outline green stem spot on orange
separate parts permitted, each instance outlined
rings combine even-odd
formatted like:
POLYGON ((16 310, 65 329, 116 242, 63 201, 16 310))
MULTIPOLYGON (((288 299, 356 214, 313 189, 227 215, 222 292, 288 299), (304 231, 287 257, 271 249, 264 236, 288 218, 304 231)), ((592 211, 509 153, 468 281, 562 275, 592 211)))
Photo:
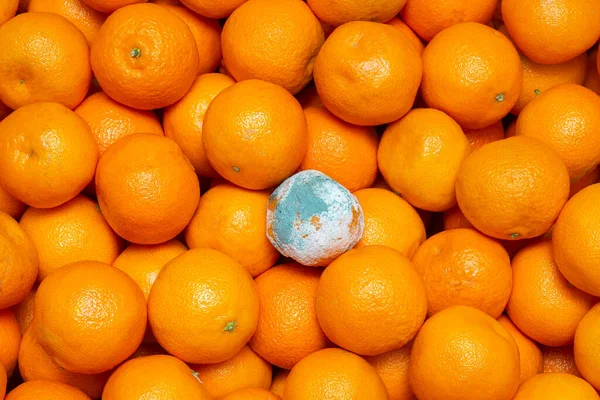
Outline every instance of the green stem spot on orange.
POLYGON ((518 233, 512 233, 511 235, 510 233, 510 238, 512 239, 516 239, 521 235, 518 233))
POLYGON ((504 95, 505 94, 502 93, 498 94, 495 98, 497 102, 501 102, 504 101, 504 95))
POLYGON ((224 331, 229 332, 233 332, 237 325, 235 321, 231 321, 227 323, 224 329, 224 331))
POLYGON ((233 166, 232 168, 234 172, 240 172, 240 168, 236 166, 233 166))
POLYGON ((21 81, 19 81, 21 85, 25 83, 26 82, 22 79, 19 80, 21 81))
POLYGON ((136 47, 131 50, 130 55, 133 58, 140 58, 141 56, 141 49, 140 49, 136 47))
POLYGON ((541 93, 539 89, 535 89, 534 92, 535 95, 537 96, 541 93))

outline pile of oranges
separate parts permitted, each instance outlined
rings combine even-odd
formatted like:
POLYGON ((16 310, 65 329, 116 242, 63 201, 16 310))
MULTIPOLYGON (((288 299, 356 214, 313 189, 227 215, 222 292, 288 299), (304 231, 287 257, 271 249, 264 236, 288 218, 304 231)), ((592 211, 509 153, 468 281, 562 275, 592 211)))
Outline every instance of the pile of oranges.
POLYGON ((600 149, 600 0, 0 0, 0 400, 600 400, 600 149))

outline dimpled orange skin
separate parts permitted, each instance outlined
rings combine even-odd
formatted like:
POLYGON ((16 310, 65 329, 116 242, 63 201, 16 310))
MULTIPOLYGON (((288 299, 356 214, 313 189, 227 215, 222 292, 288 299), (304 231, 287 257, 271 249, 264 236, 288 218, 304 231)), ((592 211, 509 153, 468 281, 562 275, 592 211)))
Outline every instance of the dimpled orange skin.
POLYGON ((19 3, 19 0, 7 0, 2 2, 0 6, 0 25, 6 22, 12 18, 16 15, 19 3))
POLYGON ((57 103, 35 103, 21 108, 0 122, 0 157, 3 161, 0 165, 0 184, 10 195, 31 206, 41 208, 49 208, 58 206, 75 197, 92 180, 98 158, 98 151, 89 127, 84 120, 70 110, 57 103))
POLYGON ((472 151, 481 147, 485 144, 493 142, 504 139, 505 135, 504 128, 501 121, 499 121, 487 127, 479 129, 462 129, 465 135, 471 146, 471 151, 472 151))
POLYGON ((55 400, 90 400, 90 398, 80 390, 72 386, 63 383, 47 380, 37 380, 23 383, 6 395, 5 400, 32 400, 36 399, 55 400))
POLYGON ((471 22, 486 23, 491 20, 496 8, 497 0, 469 0, 457 2, 450 0, 408 0, 401 12, 402 19, 422 38, 426 41, 431 41, 434 36, 441 31, 453 25, 465 22, 471 22))
POLYGON ((271 388, 270 387, 271 392, 281 397, 283 396, 284 387, 290 372, 291 371, 285 370, 279 370, 273 377, 272 381, 271 388))
POLYGON ((185 22, 175 14, 155 4, 135 4, 117 10, 107 18, 91 47, 90 58, 93 72, 105 92, 116 101, 137 109, 148 110, 165 107, 181 99, 190 88, 198 72, 198 52, 195 39, 185 22))
POLYGON ((152 0, 152 2, 172 12, 182 19, 191 31, 196 43, 199 58, 198 67, 198 75, 215 71, 221 61, 222 56, 221 45, 221 26, 217 20, 207 18, 197 14, 182 5, 176 0, 152 0))
POLYGON ((24 381, 40 380, 41 379, 59 382, 76 387, 92 398, 96 399, 101 397, 104 386, 112 371, 108 371, 100 374, 83 374, 70 372, 60 367, 40 345, 35 336, 34 330, 30 328, 25 333, 19 350, 18 363, 20 374, 24 381))
POLYGON ((133 400, 147 398, 153 398, 169 400, 182 399, 211 400, 211 398, 201 383, 190 368, 183 361, 168 355, 151 355, 145 357, 141 357, 130 360, 120 366, 112 375, 105 386, 102 399, 107 400, 133 400))
POLYGON ((306 357, 297 364, 291 371, 286 382, 282 398, 286 400, 320 400, 334 395, 344 399, 363 400, 385 400, 389 398, 384 384, 374 368, 360 356, 341 349, 334 348, 321 350, 306 357))
POLYGON ((575 334, 574 347, 574 358, 578 369, 584 379, 594 386, 597 390, 600 388, 599 359, 598 361, 599 348, 597 339, 600 334, 600 304, 596 304, 585 316, 580 323, 575 334))
POLYGON ((302 266, 295 263, 290 263, 276 266, 255 279, 259 295, 260 311, 257 329, 249 344, 255 351, 269 362, 280 368, 290 369, 303 358, 317 351, 330 346, 330 342, 320 328, 315 308, 316 294, 322 269, 302 266))
POLYGON ((101 158, 96 171, 96 189, 101 210, 109 225, 123 238, 136 244, 157 244, 170 240, 180 233, 190 221, 198 204, 200 195, 199 182, 191 164, 174 141, 158 135, 142 133, 136 133, 122 138, 108 148, 101 158))
POLYGON ((19 327, 13 311, 9 308, 0 311, 0 368, 5 369, 8 377, 12 376, 12 375, 17 363, 18 354, 21 341, 21 335, 19 327))
POLYGON ((412 342, 400 348, 377 356, 365 358, 375 369, 385 384, 390 400, 416 400, 409 384, 408 371, 409 367, 410 355, 412 348, 412 342))
POLYGON ((521 54, 521 59, 523 71, 523 83, 520 96, 515 106, 511 111, 512 114, 517 115, 521 112, 526 105, 542 93, 558 85, 572 83, 570 84, 582 85, 586 77, 587 63, 587 54, 581 54, 581 55, 563 63, 550 65, 534 63, 521 54))
POLYGON ((356 125, 371 126, 392 122, 400 118, 409 111, 413 104, 421 81, 422 73, 421 59, 410 40, 401 32, 392 26, 371 22, 358 21, 347 23, 335 30, 325 42, 315 61, 314 72, 315 85, 322 102, 333 114, 346 121, 356 125))
POLYGON ((307 85, 312 78, 314 60, 325 39, 322 26, 309 7, 304 2, 285 0, 249 0, 233 12, 224 25, 222 37, 223 60, 228 70, 237 81, 249 79, 260 79, 277 84, 295 94, 307 85))
POLYGON ((425 48, 425 46, 421 40, 409 26, 402 20, 398 17, 395 17, 388 21, 387 20, 387 24, 394 27, 398 30, 406 35, 410 40, 413 44, 419 55, 423 55, 422 54, 425 48))
POLYGON ((232 12, 248 0, 183 0, 180 2, 193 11, 208 18, 219 19, 228 17, 232 12))
POLYGON ((427 312, 427 295, 423 280, 408 258, 395 250, 384 246, 370 246, 351 250, 339 257, 327 267, 321 277, 317 291, 316 308, 318 319, 322 329, 331 341, 344 348, 358 354, 370 356, 377 355, 403 346, 413 338, 423 323, 427 312))
POLYGON ((144 3, 148 0, 82 0, 86 3, 91 7, 101 12, 109 14, 115 11, 120 8, 130 5, 138 3, 144 3))
POLYGON ((14 306, 12 308, 18 323, 21 334, 23 335, 31 323, 33 319, 34 308, 35 302, 35 297, 37 289, 34 287, 30 292, 21 302, 14 306))
POLYGON ((182 99, 164 110, 163 120, 165 135, 176 142, 190 161, 199 176, 210 177, 219 177, 208 161, 202 139, 204 118, 210 103, 221 91, 234 84, 235 80, 226 75, 217 73, 211 73, 198 76, 190 89, 182 99))
POLYGON ((521 239, 537 237, 547 232, 554 223, 567 199, 569 192, 569 178, 567 170, 559 155, 544 143, 536 139, 527 137, 515 137, 487 144, 471 153, 464 161, 459 171, 456 186, 456 193, 458 204, 465 216, 475 227, 486 235, 501 239, 521 239))
POLYGON ((470 145, 461 128, 451 117, 440 110, 421 108, 412 110, 400 120, 388 125, 382 137, 378 151, 378 163, 380 171, 389 185, 413 206, 430 211, 444 211, 456 204, 455 187, 456 178, 460 165, 470 152, 470 145))
POLYGON ((494 29, 478 23, 469 22, 455 25, 442 31, 429 43, 423 54, 423 78, 421 86, 421 92, 425 101, 429 106, 446 112, 464 128, 477 129, 486 127, 500 120, 509 113, 519 99, 522 82, 522 68, 518 53, 512 43, 503 35, 494 29))
POLYGON ((322 172, 344 186, 351 192, 370 187, 374 182, 377 175, 377 148, 380 141, 373 127, 363 127, 352 125, 338 118, 323 107, 310 107, 305 109, 308 131, 308 150, 298 170, 317 170, 322 172))
POLYGON ((553 259, 552 250, 552 244, 550 240, 543 240, 530 245, 519 251, 512 261, 513 273, 513 287, 510 299, 507 306, 507 312, 516 326, 528 336, 541 343, 548 346, 562 346, 572 343, 577 325, 592 306, 594 301, 592 296, 574 287, 565 279, 558 269, 553 259))
POLYGON ((247 271, 238 263, 224 254, 212 249, 194 249, 188 251, 166 265, 161 271, 151 290, 148 302, 148 313, 153 332, 159 344, 170 353, 189 363, 215 363, 224 361, 235 355, 249 340, 255 332, 258 319, 259 303, 256 285, 247 271))
POLYGON ((569 374, 559 373, 553 373, 549 374, 540 374, 531 378, 522 385, 513 400, 596 400, 600 399, 597 393, 591 385, 582 379, 569 374))
POLYGON ((196 372, 199 379, 210 396, 214 399, 220 399, 232 393, 248 388, 260 388, 267 389, 270 387, 272 378, 272 366, 253 351, 248 346, 244 346, 238 353, 228 360, 220 363, 212 364, 199 364, 191 365, 192 370, 196 372))
POLYGON ((28 104, 51 101, 60 103, 71 109, 78 105, 87 93, 92 76, 90 66, 88 45, 84 35, 73 24, 63 17, 52 13, 39 13, 29 12, 17 16, 0 27, 0 48, 4 49, 0 55, 0 100, 11 108, 16 109, 28 104))
POLYGON ((550 2, 542 0, 502 0, 502 12, 503 20, 509 33, 521 51, 532 61, 543 64, 558 64, 570 60, 583 53, 595 44, 600 36, 600 3, 594 0, 557 0, 550 2))
POLYGON ((362 208, 365 222, 365 227, 362 237, 355 247, 359 248, 372 245, 383 245, 395 249, 407 257, 411 257, 420 245, 425 241, 426 233, 424 224, 416 210, 405 200, 396 194, 388 190, 377 188, 371 188, 358 191, 354 193, 362 208))
POLYGON ((554 258, 560 271, 570 283, 582 290, 595 296, 600 296, 600 274, 596 266, 600 253, 597 240, 600 227, 600 215, 596 211, 596 206, 600 200, 600 184, 594 184, 582 190, 567 202, 557 221, 553 231, 552 241, 554 258))
POLYGON ((205 114, 202 137, 205 151, 211 164, 222 177, 239 186, 254 190, 261 190, 277 185, 294 173, 301 163, 307 149, 308 137, 306 119, 300 105, 292 95, 280 86, 264 81, 252 79, 236 83, 220 92, 210 104, 205 114))
POLYGON ((448 231, 443 231, 427 239, 417 250, 411 259, 413 264, 424 280, 427 291, 428 307, 428 314, 432 315, 454 305, 463 305, 478 308, 496 319, 502 313, 510 296, 512 284, 512 273, 509 256, 504 248, 496 241, 472 229, 455 229, 448 231))
POLYGON ((274 265, 279 257, 279 253, 273 246, 267 237, 265 217, 269 198, 269 193, 265 191, 253 191, 228 184, 223 184, 211 189, 202 196, 197 210, 192 218, 185 231, 186 242, 190 248, 211 248, 224 253, 240 263, 254 278, 274 265))
POLYGON ((149 111, 137 110, 121 104, 111 99, 108 95, 103 92, 98 92, 86 98, 74 111, 87 122, 98 145, 99 154, 102 155, 110 145, 114 143, 119 139, 127 135, 135 133, 151 133, 163 135, 163 130, 159 120, 153 112, 149 111))
POLYGON ((558 152, 568 169, 571 180, 575 182, 592 170, 600 163, 600 97, 590 90, 580 85, 574 84, 564 84, 553 88, 541 94, 531 101, 521 113, 517 121, 516 134, 536 138, 541 140, 558 152))
POLYGON ((352 21, 370 21, 384 23, 390 20, 396 16, 406 3, 406 0, 377 0, 366 2, 356 2, 349 0, 336 0, 332 1, 320 0, 308 0, 307 3, 320 20, 324 23, 336 27, 352 21))
POLYGON ((85 36, 89 44, 93 42, 107 16, 87 5, 84 0, 31 0, 28 8, 28 12, 48 12, 57 14, 64 17, 75 25, 85 36))
POLYGON ((520 382, 521 384, 533 376, 543 372, 543 360, 542 353, 537 343, 521 332, 506 315, 501 315, 497 320, 511 335, 515 341, 519 350, 520 358, 520 382))
POLYGON ((267 390, 258 388, 249 388, 247 389, 243 389, 239 391, 233 393, 223 398, 223 400, 281 400, 281 397, 278 396, 267 390))
POLYGON ((574 351, 574 345, 567 345, 569 346, 553 347, 542 346, 543 366, 543 373, 568 373, 578 377, 582 377, 575 362, 574 351))
POLYGON ((443 399, 448 400, 487 400, 491 398, 501 400, 511 400, 519 387, 520 372, 518 347, 509 332, 490 316, 477 309, 464 306, 454 306, 439 313, 427 320, 417 335, 413 345, 409 369, 409 377, 411 386, 418 399, 423 400, 443 399))
POLYGON ((37 276, 39 263, 36 249, 34 243, 29 236, 15 220, 7 214, 0 212, 0 272, 0 309, 4 309, 15 305, 24 300, 31 290, 37 276))
POLYGON ((27 210, 20 221, 20 225, 30 237, 37 249, 39 260, 39 270, 38 281, 42 281, 50 274, 63 266, 74 262, 87 260, 104 262, 110 264, 117 258, 123 246, 123 242, 110 227, 102 215, 96 202, 82 195, 79 195, 70 201, 52 209, 39 209, 31 207, 27 210))
POLYGON ((107 371, 127 359, 137 348, 142 341, 146 327, 146 304, 142 291, 135 282, 123 272, 109 265, 94 261, 81 261, 64 266, 52 274, 40 284, 36 296, 33 325, 37 339, 53 360, 63 368, 73 372, 92 374, 107 371))

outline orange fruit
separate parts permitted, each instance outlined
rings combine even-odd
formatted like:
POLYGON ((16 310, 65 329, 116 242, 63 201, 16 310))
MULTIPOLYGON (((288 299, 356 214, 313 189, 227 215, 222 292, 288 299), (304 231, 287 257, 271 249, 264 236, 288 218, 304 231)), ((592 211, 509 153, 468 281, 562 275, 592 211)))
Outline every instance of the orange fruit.
POLYGON ((198 52, 195 39, 187 25, 181 18, 164 8, 154 4, 135 4, 117 10, 107 18, 91 47, 90 58, 93 71, 103 90, 116 101, 137 109, 149 110, 170 105, 182 98, 191 86, 198 72, 198 52))
POLYGON ((422 280, 410 260, 394 249, 383 246, 369 246, 351 250, 339 257, 328 266, 321 276, 316 297, 316 311, 321 328, 333 343, 355 353, 370 356, 376 355, 402 347, 412 339, 423 323, 427 310, 427 300, 425 287, 422 280))
POLYGON ((248 0, 183 0, 180 2, 195 12, 209 18, 219 19, 227 17, 237 8, 248 0))
POLYGON ((207 400, 211 398, 193 371, 183 361, 168 355, 151 355, 130 360, 121 365, 110 377, 104 389, 102 400, 133 400, 146 398, 169 399, 188 399, 207 400))
POLYGON ((281 400, 280 397, 267 390, 258 388, 250 388, 244 389, 233 393, 223 398, 223 400, 281 400))
POLYGON ((308 128, 308 150, 298 170, 317 170, 322 172, 344 186, 351 192, 370 187, 374 183, 377 173, 377 150, 379 142, 378 136, 373 128, 352 125, 339 119, 323 107, 311 107, 304 109, 308 128))
POLYGON ((164 110, 163 120, 165 135, 176 142, 190 161, 199 176, 217 177, 218 175, 208 161, 202 140, 204 118, 209 105, 212 101, 221 91, 235 83, 233 79, 223 74, 213 73, 198 76, 190 89, 182 99, 164 110))
POLYGON ((408 112, 413 105, 422 76, 421 60, 410 39, 404 34, 391 26, 374 22, 358 21, 345 24, 334 31, 324 43, 315 61, 314 70, 314 79, 316 88, 323 103, 334 115, 352 124, 369 126, 389 123, 398 119, 408 112))
POLYGON ((583 53, 595 44, 600 36, 600 3, 594 0, 560 0, 549 3, 542 0, 502 0, 502 14, 503 20, 510 35, 521 51, 532 61, 543 64, 558 64, 570 60, 583 53))
POLYGON ((451 26, 465 22, 473 22, 486 23, 492 19, 496 6, 497 0, 464 1, 456 2, 444 0, 408 0, 405 7, 401 11, 402 18, 410 28, 416 32, 420 37, 427 41, 431 41, 439 32, 451 26))
POLYGON ((37 340, 59 366, 72 372, 91 374, 107 371, 128 358, 137 348, 141 342, 146 328, 146 308, 143 294, 136 283, 128 275, 109 265, 94 261, 81 261, 64 266, 53 273, 40 284, 36 296, 33 327, 37 340))
POLYGON ((507 303, 511 292, 512 282, 512 274, 509 256, 504 248, 496 241, 472 229, 455 229, 444 231, 430 237, 419 247, 411 259, 412 263, 423 278, 427 292, 428 308, 428 314, 432 315, 454 305, 464 305, 480 309, 494 318, 500 317, 507 303))
POLYGON ((148 0, 82 0, 91 7, 101 12, 106 13, 111 13, 115 11, 120 8, 130 5, 138 3, 144 3, 148 0))
POLYGON ((3 50, 0 56, 0 100, 12 109, 16 109, 25 105, 40 102, 58 102, 71 109, 78 105, 86 95, 91 81, 91 72, 88 45, 84 35, 70 22, 62 16, 50 13, 28 12, 17 16, 0 27, 0 46, 3 50))
POLYGON ((474 228, 472 224, 467 220, 462 211, 458 205, 448 210, 443 213, 443 230, 449 230, 465 228, 474 228))
POLYGON ((446 112, 462 126, 471 129, 480 129, 497 122, 509 113, 519 99, 522 82, 522 68, 518 53, 512 43, 503 35, 490 27, 474 22, 467 22, 451 26, 438 34, 428 45, 423 54, 423 77, 421 92, 425 101, 429 106, 446 112))
POLYGON ((24 334, 19 351, 18 362, 20 374, 24 381, 45 380, 53 381, 63 383, 77 388, 85 393, 90 397, 96 399, 101 397, 104 386, 110 375, 110 371, 98 374, 83 374, 70 372, 60 367, 43 348, 37 340, 34 333, 33 329, 29 328, 24 334))
POLYGON ((30 325, 33 320, 34 307, 35 303, 35 297, 37 289, 34 287, 30 292, 21 302, 14 306, 12 308, 18 323, 21 335, 25 335, 24 334, 30 325))
POLYGON ((600 390, 600 379, 599 368, 600 364, 598 358, 598 335, 600 335, 600 304, 596 304, 583 318, 577 327, 574 342, 574 358, 578 369, 584 379, 594 386, 598 390, 600 390))
POLYGON ((596 167, 600 162, 600 97, 590 90, 577 84, 564 84, 553 88, 536 97, 521 113, 517 121, 516 135, 534 137, 543 141, 557 152, 567 167, 571 180, 575 182, 596 167))
POLYGON ((41 208, 49 208, 58 206, 73 198, 92 180, 98 157, 98 152, 89 127, 82 118, 58 103, 36 103, 22 107, 0 122, 0 159, 7 160, 0 164, 0 184, 10 195, 31 206, 41 208))
POLYGON ((270 387, 272 378, 272 366, 253 351, 248 346, 244 346, 238 353, 229 359, 223 362, 214 364, 200 364, 192 365, 191 368, 196 372, 197 376, 212 399, 221 399, 234 392, 248 388, 260 388, 267 389, 270 387))
POLYGON ((531 377, 535 375, 543 372, 543 360, 542 353, 536 342, 521 332, 506 315, 501 315, 497 320, 510 334, 515 341, 519 350, 520 358, 520 383, 522 384, 531 377))
POLYGON ((30 0, 28 10, 28 12, 44 12, 57 14, 62 16, 76 26, 85 36, 90 45, 94 40, 106 18, 106 15, 92 8, 83 0, 30 0))
POLYGON ((304 110, 310 107, 323 107, 323 105, 317 91, 313 81, 311 83, 298 93, 295 96, 298 101, 301 105, 304 110))
MULTIPOLYGON (((523 72, 523 82, 519 99, 510 113, 518 115, 524 108, 528 104, 539 95, 556 86, 569 83, 578 85, 582 85, 586 76, 587 64, 587 57, 585 53, 563 63, 557 64, 540 64, 533 62, 523 55, 520 55, 523 72)), ((543 118, 540 120, 545 122, 543 118)))
POLYGON ((0 211, 0 269, 2 272, 0 275, 0 309, 4 309, 15 305, 24 300, 34 285, 38 272, 39 263, 35 245, 26 231, 10 216, 0 211))
POLYGON ((395 17, 388 21, 387 20, 387 24, 393 26, 398 30, 406 35, 408 39, 412 42, 419 55, 423 55, 422 54, 425 48, 425 46, 419 37, 415 33, 404 21, 397 17, 395 17))
POLYGON ((410 387, 408 374, 410 355, 412 348, 412 342, 398 349, 372 357, 365 358, 375 369, 383 381, 388 393, 390 400, 416 400, 416 399, 410 387))
POLYGON ((254 278, 274 265, 280 255, 267 238, 265 221, 269 196, 269 192, 248 190, 229 184, 223 184, 211 189, 202 196, 197 210, 186 229, 185 234, 186 242, 190 248, 211 248, 219 251, 229 256, 242 265, 254 278))
POLYGON ((595 49, 588 54, 588 61, 587 74, 583 85, 596 93, 600 95, 600 69, 598 66, 598 51, 599 50, 595 49))
POLYGON ((283 395, 285 384, 289 375, 290 371, 286 370, 280 370, 273 376, 270 391, 278 396, 282 397, 283 395))
POLYGON ((600 215, 596 211, 595 205, 600 201, 600 184, 594 184, 582 190, 567 202, 556 223, 552 236, 553 252, 556 263, 560 271, 570 283, 582 290, 595 296, 600 296, 600 274, 596 266, 596 261, 600 255, 600 249, 597 244, 596 238, 600 224, 600 215))
POLYGON ((163 130, 159 120, 153 112, 147 111, 137 110, 121 104, 113 100, 103 92, 99 92, 91 95, 84 100, 74 111, 87 122, 96 141, 100 156, 104 153, 108 147, 122 137, 135 133, 153 133, 159 135, 163 135, 163 130))
POLYGON ((212 249, 194 249, 186 252, 167 264, 160 272, 152 288, 148 302, 148 315, 152 330, 159 344, 172 354, 188 363, 212 363, 223 362, 238 353, 255 332, 258 319, 259 304, 256 286, 248 272, 238 263, 224 254, 212 249))
POLYGON ((344 399, 363 400, 385 400, 389 398, 384 384, 374 368, 362 358, 355 354, 339 349, 324 349, 306 357, 297 364, 290 372, 284 390, 283 398, 287 400, 319 400, 334 396, 344 399))
POLYGON ((139 285, 147 301, 151 288, 162 267, 175 258, 187 251, 187 247, 178 240, 172 240, 161 244, 153 245, 143 245, 131 244, 115 259, 112 265, 124 272, 128 275, 139 285))
POLYGON ((568 197, 569 191, 569 179, 567 169, 558 154, 540 140, 519 136, 487 144, 471 153, 461 165, 456 182, 456 195, 459 206, 468 220, 479 230, 487 235, 501 239, 522 239, 536 237, 545 233, 553 225, 568 197))
POLYGON ((306 121, 302 108, 293 96, 281 87, 265 81, 257 80, 247 80, 235 84, 221 91, 211 102, 204 118, 202 138, 207 157, 211 164, 221 176, 237 185, 248 189, 259 190, 277 185, 296 171, 305 155, 308 139, 306 121))
POLYGON ((493 142, 504 139, 505 135, 504 128, 501 121, 499 121, 489 126, 479 129, 462 129, 465 135, 471 146, 472 151, 481 147, 485 144, 493 142))
POLYGON ((189 161, 174 141, 158 135, 142 133, 136 133, 122 138, 108 148, 99 161, 96 173, 96 190, 101 211, 112 228, 125 239, 131 242, 141 244, 157 244, 170 240, 180 233, 190 221, 199 201, 199 182, 189 161))
POLYGON ((269 362, 280 368, 290 369, 305 357, 330 345, 329 341, 321 329, 315 308, 317 291, 322 270, 315 268, 302 266, 294 263, 275 266, 255 279, 259 296, 260 312, 256 331, 249 343, 253 350, 269 362))
POLYGON ((574 345, 567 345, 569 346, 555 347, 550 347, 542 346, 543 364, 543 373, 568 373, 576 376, 581 377, 581 373, 579 371, 575 362, 574 351, 574 345))
POLYGON ((24 231, 28 234, 36 248, 39 259, 39 271, 38 280, 42 281, 52 273, 63 266, 74 262, 87 260, 104 262, 110 264, 117 258, 123 246, 123 242, 110 227, 101 213, 97 203, 82 195, 78 196, 56 208, 48 209, 29 208, 22 217, 20 224, 24 231))
POLYGON ((576 194, 585 188, 593 184, 597 183, 600 179, 600 165, 586 174, 578 181, 574 183, 571 183, 570 190, 569 198, 573 197, 576 194))
POLYGON ((132 359, 140 357, 145 357, 155 355, 169 355, 158 343, 154 342, 143 342, 133 354, 128 359, 132 359))
POLYGON ((577 326, 593 304, 593 297, 574 287, 564 278, 555 264, 552 253, 552 244, 550 240, 542 240, 526 247, 517 253, 512 262, 513 272, 513 287, 511 296, 507 306, 508 314, 517 327, 527 335, 540 343, 550 346, 562 346, 572 343, 577 326))
POLYGON ((339 26, 352 21, 371 21, 383 23, 388 21, 397 15, 407 2, 406 0, 380 0, 365 2, 356 2, 349 0, 344 0, 332 2, 324 0, 307 0, 308 4, 321 21, 327 24, 335 26, 339 26))
POLYGON ((358 190, 354 194, 360 204, 364 214, 365 226, 362 237, 355 247, 359 248, 372 245, 382 245, 395 249, 407 257, 411 257, 426 237, 425 227, 417 211, 405 200, 393 192, 384 189, 374 188, 358 190))
POLYGON ((228 70, 237 81, 249 79, 260 79, 277 84, 295 94, 307 85, 312 78, 314 61, 325 39, 322 26, 307 4, 299 1, 261 0, 249 0, 234 11, 224 25, 222 37, 223 60, 228 70))
POLYGON ((527 381, 521 386, 513 399, 516 400, 535 400, 539 399, 552 400, 595 400, 600 399, 600 397, 591 385, 582 379, 569 374, 561 373, 552 373, 550 374, 540 374, 533 377, 527 381))
POLYGON ((466 398, 473 400, 485 399, 510 400, 516 392, 519 385, 520 374, 519 369, 519 350, 510 333, 490 316, 475 308, 463 306, 453 306, 438 313, 427 320, 417 335, 413 345, 409 368, 410 385, 418 399, 425 400, 441 399, 452 400, 462 400, 466 398))
POLYGON ((5 0, 0 5, 0 25, 6 22, 12 18, 16 15, 19 3, 19 0, 5 0))
POLYGON ((0 186, 0 212, 3 212, 16 219, 20 218, 26 209, 27 207, 26 205, 12 196, 8 193, 0 186))
POLYGON ((0 369, 5 369, 8 377, 12 376, 14 370, 17 363, 18 354, 21 341, 21 335, 19 327, 13 311, 9 308, 0 310, 0 369))
POLYGON ((460 165, 470 152, 470 146, 460 126, 444 112, 433 109, 413 109, 403 118, 389 125, 382 136, 378 152, 378 162, 380 171, 390 186, 415 207, 431 211, 444 211, 456 204, 455 187, 456 178, 460 165))
POLYGON ((80 390, 72 386, 63 383, 47 380, 36 380, 23 383, 6 395, 5 400, 32 400, 36 399, 53 400, 91 400, 88 396, 80 390))
POLYGON ((4 398, 6 392, 7 382, 7 375, 5 370, 3 369, 5 368, 0 368, 0 397, 4 398))

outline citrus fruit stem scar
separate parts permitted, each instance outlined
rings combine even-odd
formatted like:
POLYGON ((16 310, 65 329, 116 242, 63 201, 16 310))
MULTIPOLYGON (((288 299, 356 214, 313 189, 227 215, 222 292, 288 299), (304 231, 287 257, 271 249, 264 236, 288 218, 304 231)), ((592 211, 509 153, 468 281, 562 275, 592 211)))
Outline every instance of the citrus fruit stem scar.
POLYGON ((231 321, 227 323, 224 329, 224 331, 231 332, 233 332, 237 325, 235 321, 231 321))
POLYGON ((130 56, 134 58, 138 58, 141 57, 141 49, 137 48, 132 49, 130 53, 130 56))
POLYGON ((240 168, 236 166, 233 166, 232 168, 234 172, 240 172, 240 168))
POLYGON ((504 95, 505 94, 502 93, 498 94, 495 98, 497 102, 501 102, 504 101, 504 95))
POLYGON ((510 233, 510 238, 513 239, 515 239, 519 237, 521 235, 518 233, 512 233, 511 235, 510 233))

